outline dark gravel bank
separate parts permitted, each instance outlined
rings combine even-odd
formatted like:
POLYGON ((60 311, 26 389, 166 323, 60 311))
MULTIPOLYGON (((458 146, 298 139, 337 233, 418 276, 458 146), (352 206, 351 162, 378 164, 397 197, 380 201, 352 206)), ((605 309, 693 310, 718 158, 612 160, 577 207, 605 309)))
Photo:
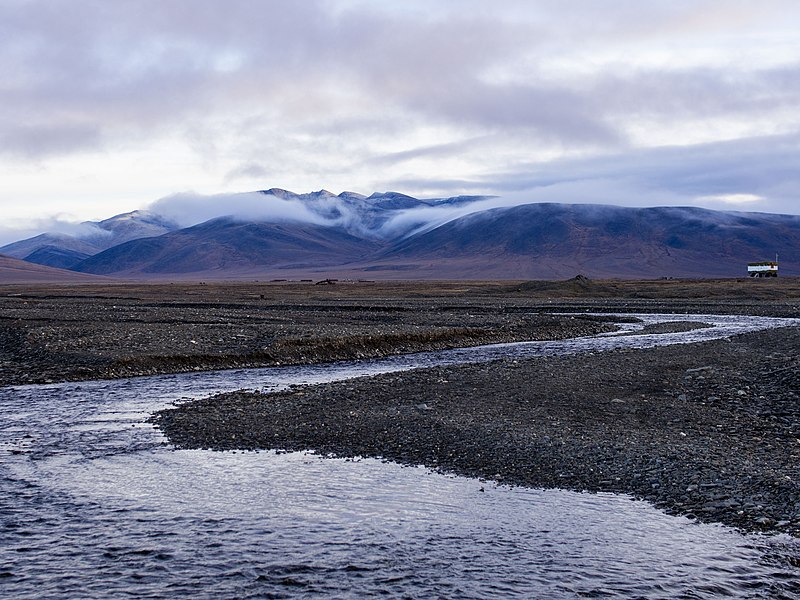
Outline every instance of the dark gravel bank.
POLYGON ((626 350, 415 371, 300 388, 277 394, 232 393, 189 403, 158 413, 153 419, 175 445, 182 448, 312 450, 326 455, 378 457, 516 485, 627 493, 648 500, 669 512, 755 531, 784 532, 800 537, 800 356, 800 328, 785 328, 699 344, 640 350, 626 350))
POLYGON ((372 311, 367 307, 317 312, 313 306, 279 311, 255 307, 235 320, 197 323, 213 310, 183 311, 178 307, 168 311, 152 310, 154 314, 172 311, 174 320, 165 323, 79 320, 54 324, 46 322, 25 323, 25 328, 0 322, 0 386, 7 385, 127 377, 165 373, 327 362, 382 357, 390 355, 496 343, 532 340, 557 340, 615 330, 614 326, 590 316, 568 317, 545 314, 493 314, 465 315, 453 310, 431 310, 415 313, 399 312, 383 322, 375 322, 392 309, 372 311), (276 323, 275 312, 282 315, 276 323))
POLYGON ((461 286, 406 283, 380 286, 367 283, 320 286, 305 284, 249 284, 179 285, 145 284, 136 285, 0 288, 0 385, 126 377, 150 374, 333 361, 492 343, 570 337, 594 333, 606 326, 589 319, 575 321, 541 313, 549 308, 537 300, 508 298, 505 291, 486 285, 461 286), (477 291, 494 293, 476 298, 477 291))
POLYGON ((567 312, 660 312, 800 316, 800 279, 732 280, 598 281, 577 277, 564 281, 490 282, 345 282, 324 286, 295 282, 270 283, 256 282, 193 284, 144 283, 73 285, 0 285, 0 385, 123 377, 163 373, 295 363, 301 364, 501 342, 567 337, 595 332, 584 323, 547 319, 542 313, 567 312))

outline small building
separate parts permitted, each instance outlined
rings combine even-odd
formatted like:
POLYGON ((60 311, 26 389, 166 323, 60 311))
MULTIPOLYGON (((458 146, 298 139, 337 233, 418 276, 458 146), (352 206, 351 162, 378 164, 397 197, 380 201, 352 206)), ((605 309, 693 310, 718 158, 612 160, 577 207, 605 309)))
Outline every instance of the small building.
POLYGON ((777 261, 765 261, 748 263, 747 270, 750 277, 778 277, 778 262, 777 261))

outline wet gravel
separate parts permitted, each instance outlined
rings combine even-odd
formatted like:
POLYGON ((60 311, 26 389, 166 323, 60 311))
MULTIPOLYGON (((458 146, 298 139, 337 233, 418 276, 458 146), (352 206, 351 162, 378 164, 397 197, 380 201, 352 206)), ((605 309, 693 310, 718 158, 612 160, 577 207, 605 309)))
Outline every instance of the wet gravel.
MULTIPOLYGON (((799 328, 783 328, 738 336, 733 339, 641 350, 625 350, 421 370, 293 389, 278 394, 232 393, 192 402, 159 413, 153 418, 175 445, 182 448, 306 450, 343 457, 376 457, 514 485, 625 493, 650 501, 669 512, 749 530, 800 534, 800 387, 799 328)), ((698 324, 677 323, 669 329, 678 330, 698 324)))

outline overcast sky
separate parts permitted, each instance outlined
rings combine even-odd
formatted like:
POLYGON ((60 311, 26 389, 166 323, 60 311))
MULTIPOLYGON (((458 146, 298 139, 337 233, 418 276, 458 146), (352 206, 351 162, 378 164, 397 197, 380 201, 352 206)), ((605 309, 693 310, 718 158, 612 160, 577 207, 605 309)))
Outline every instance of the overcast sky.
POLYGON ((99 219, 148 205, 171 194, 216 194, 280 187, 301 193, 316 190, 370 192, 392 190, 422 197, 496 193, 512 201, 593 202, 633 206, 684 205, 800 214, 800 1, 791 0, 225 0, 0 0, 0 242, 21 237, 8 228, 43 229, 54 220, 99 219))

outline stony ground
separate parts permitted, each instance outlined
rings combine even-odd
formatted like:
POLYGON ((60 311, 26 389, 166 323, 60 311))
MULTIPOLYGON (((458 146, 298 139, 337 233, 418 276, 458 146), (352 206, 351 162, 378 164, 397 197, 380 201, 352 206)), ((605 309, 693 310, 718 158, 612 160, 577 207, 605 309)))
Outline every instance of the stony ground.
POLYGON ((314 450, 325 455, 378 457, 511 484, 579 490, 623 492, 651 501, 668 511, 751 530, 780 531, 800 536, 800 357, 800 327, 738 336, 731 340, 644 350, 628 350, 422 370, 295 389, 279 394, 231 393, 189 403, 160 413, 155 420, 174 444, 184 448, 314 450))
POLYGON ((317 362, 487 343, 563 337, 592 332, 585 321, 576 323, 540 316, 559 311, 722 313, 800 316, 800 279, 692 281, 593 281, 580 277, 561 282, 345 282, 324 286, 307 283, 112 284, 70 285, 0 285, 0 385, 117 377, 208 369, 317 362))
POLYGON ((498 295, 475 297, 470 289, 448 284, 440 288, 411 285, 340 284, 335 286, 250 284, 168 285, 137 285, 42 287, 0 286, 0 385, 108 378, 186 371, 322 362, 501 342, 572 337, 610 329, 593 318, 577 320, 541 313, 540 302, 498 295))
MULTIPOLYGON (((424 370, 293 390, 275 395, 232 394, 183 405, 156 418, 173 442, 181 447, 310 449, 345 456, 376 456, 514 484, 622 492, 647 499, 669 511, 749 529, 800 534, 800 434, 798 423, 798 328, 788 328, 702 344, 424 370)), ((577 278, 564 282, 352 283, 323 286, 307 284, 164 285, 0 286, 0 385, 232 367, 315 362, 502 341, 559 338, 592 333, 610 327, 593 318, 566 319, 552 312, 687 312, 687 324, 697 313, 731 313, 800 317, 800 280, 729 281, 597 282, 577 278)))

